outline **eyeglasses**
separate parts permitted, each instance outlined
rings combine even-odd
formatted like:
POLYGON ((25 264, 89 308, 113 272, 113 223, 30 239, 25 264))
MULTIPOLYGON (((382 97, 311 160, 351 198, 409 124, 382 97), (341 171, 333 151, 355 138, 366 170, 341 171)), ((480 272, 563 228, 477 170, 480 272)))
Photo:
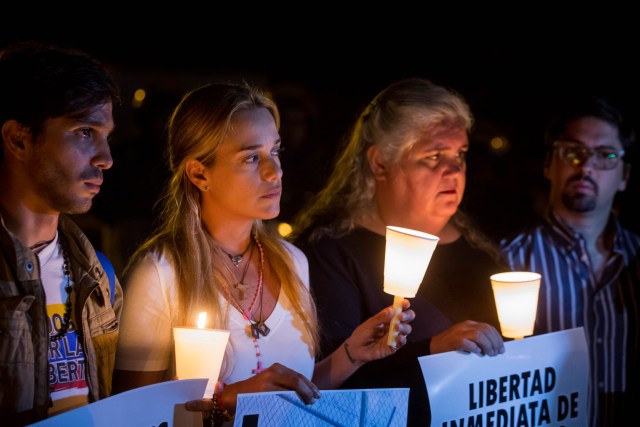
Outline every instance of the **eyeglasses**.
POLYGON ((610 147, 600 146, 593 149, 581 144, 567 141, 556 141, 553 145, 554 149, 558 151, 559 157, 568 164, 575 165, 581 165, 585 163, 593 157, 593 167, 600 170, 610 170, 616 167, 620 159, 624 157, 626 151, 622 150, 617 151, 610 147))

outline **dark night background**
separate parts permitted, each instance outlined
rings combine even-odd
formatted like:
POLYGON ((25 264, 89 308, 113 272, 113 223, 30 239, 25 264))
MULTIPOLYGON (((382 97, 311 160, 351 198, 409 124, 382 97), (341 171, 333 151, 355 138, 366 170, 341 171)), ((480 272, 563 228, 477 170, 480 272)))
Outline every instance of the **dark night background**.
MULTIPOLYGON (((117 131, 112 144, 114 167, 105 173, 105 182, 91 212, 77 220, 120 270, 138 243, 151 232, 155 214, 154 205, 165 182, 164 127, 169 114, 184 92, 210 80, 242 78, 270 90, 282 111, 284 187, 281 219, 290 219, 308 195, 319 189, 327 176, 337 148, 362 108, 385 86, 403 77, 422 76, 459 91, 468 101, 476 119, 468 162, 467 188, 462 205, 482 229, 495 239, 511 234, 534 220, 546 204, 546 184, 542 176, 542 132, 555 96, 580 89, 605 94, 618 103, 638 129, 640 121, 637 35, 624 10, 598 10, 590 21, 576 16, 532 19, 531 25, 516 21, 477 22, 473 25, 456 21, 455 15, 443 15, 440 31, 426 18, 409 23, 396 14, 339 25, 320 13, 314 18, 324 25, 309 25, 311 10, 298 20, 247 22, 242 14, 220 16, 208 15, 196 20, 176 13, 174 21, 144 22, 144 29, 122 19, 96 26, 91 15, 44 25, 5 25, 0 30, 0 47, 14 40, 36 39, 81 48, 102 61, 111 70, 123 91, 123 104, 116 112, 117 131), (147 95, 142 105, 133 106, 133 92, 142 87, 147 95), (495 137, 507 139, 505 150, 491 150, 490 140, 495 137), (236 25, 219 25, 233 18, 236 25)), ((640 232, 640 222, 633 198, 637 195, 640 171, 636 163, 630 186, 620 200, 622 220, 631 228, 640 232)))

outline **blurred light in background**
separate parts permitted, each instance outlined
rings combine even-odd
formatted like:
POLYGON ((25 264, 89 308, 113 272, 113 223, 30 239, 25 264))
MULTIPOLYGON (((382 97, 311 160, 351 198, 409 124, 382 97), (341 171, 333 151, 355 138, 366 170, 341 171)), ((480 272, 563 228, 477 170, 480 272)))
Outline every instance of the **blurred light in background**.
POLYGON ((504 152, 508 151, 509 147, 509 143, 507 139, 503 137, 499 136, 495 137, 493 137, 490 142, 490 146, 493 151, 498 152, 504 152))
POLYGON ((140 88, 135 91, 134 94, 132 102, 132 106, 135 108, 140 108, 143 104, 146 97, 146 92, 145 90, 140 88))
POLYGON ((285 222, 280 222, 278 225, 278 231, 281 236, 284 237, 288 236, 293 230, 291 225, 285 222))

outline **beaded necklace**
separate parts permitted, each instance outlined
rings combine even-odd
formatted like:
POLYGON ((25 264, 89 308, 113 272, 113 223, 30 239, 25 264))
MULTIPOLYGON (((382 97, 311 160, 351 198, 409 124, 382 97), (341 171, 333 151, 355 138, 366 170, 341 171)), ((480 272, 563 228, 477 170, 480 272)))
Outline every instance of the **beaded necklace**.
POLYGON ((238 311, 242 314, 243 318, 247 323, 251 332, 252 339, 256 354, 257 364, 256 368, 252 370, 252 374, 257 374, 263 371, 262 362, 262 357, 258 341, 260 335, 267 336, 270 330, 262 319, 256 322, 252 321, 252 316, 251 312, 255 307, 258 295, 261 295, 261 306, 262 308, 263 290, 264 256, 264 252, 256 233, 253 237, 260 252, 260 263, 258 285, 253 299, 248 309, 243 309, 241 305, 231 293, 226 283, 224 287, 227 294, 227 298, 238 311))
POLYGON ((66 283, 64 289, 67 295, 67 297, 64 305, 65 309, 63 316, 63 321, 59 330, 56 334, 50 336, 50 341, 54 342, 59 340, 65 336, 71 324, 72 307, 71 294, 73 287, 72 282, 71 284, 70 262, 64 239, 61 233, 58 233, 58 242, 63 259, 63 273, 66 279, 66 283))

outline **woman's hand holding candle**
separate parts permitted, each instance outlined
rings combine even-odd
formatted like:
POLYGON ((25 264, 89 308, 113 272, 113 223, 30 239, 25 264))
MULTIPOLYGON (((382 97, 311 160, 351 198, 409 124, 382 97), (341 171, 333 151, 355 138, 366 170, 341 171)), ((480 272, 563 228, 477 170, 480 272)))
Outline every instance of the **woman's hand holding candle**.
POLYGON ((386 233, 385 262, 384 269, 384 292, 394 296, 393 310, 396 316, 392 317, 387 341, 387 345, 395 347, 397 339, 395 330, 402 303, 404 297, 414 297, 423 279, 431 257, 439 240, 437 236, 411 229, 393 226, 386 226, 386 233))
POLYGON ((399 348, 406 344, 407 336, 411 333, 412 329, 410 322, 415 319, 415 312, 410 309, 410 304, 409 300, 400 298, 400 312, 396 314, 394 307, 388 307, 368 319, 356 328, 349 338, 343 344, 346 348, 350 360, 354 363, 364 364, 366 362, 383 358, 393 353, 399 348), (390 323, 393 325, 396 337, 393 345, 388 344, 387 333, 391 336, 390 323), (398 320, 395 322, 390 322, 394 318, 398 320))

